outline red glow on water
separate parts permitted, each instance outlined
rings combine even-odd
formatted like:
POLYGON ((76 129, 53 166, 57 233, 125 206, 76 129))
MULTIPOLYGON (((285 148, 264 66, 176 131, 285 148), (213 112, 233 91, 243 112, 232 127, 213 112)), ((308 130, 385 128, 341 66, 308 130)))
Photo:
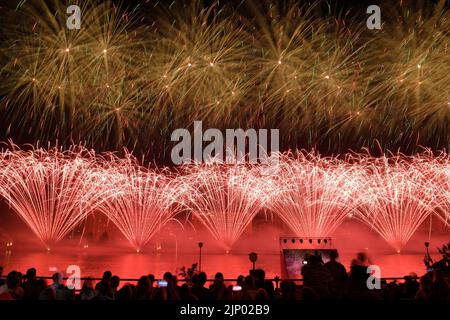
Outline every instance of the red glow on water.
POLYGON ((279 162, 268 165, 257 165, 213 163, 186 166, 172 170, 142 167, 130 153, 121 158, 111 154, 98 155, 81 147, 74 147, 64 152, 57 149, 35 149, 27 152, 14 147, 0 153, 0 192, 10 206, 44 244, 48 252, 72 230, 83 223, 88 216, 99 212, 106 215, 122 233, 128 243, 138 252, 146 251, 145 245, 159 233, 164 233, 167 223, 173 221, 190 228, 191 217, 200 223, 227 252, 233 249, 257 215, 263 212, 268 219, 279 218, 298 236, 313 237, 331 236, 347 219, 354 218, 366 224, 394 248, 394 252, 400 252, 427 217, 437 216, 448 227, 449 215, 449 180, 450 162, 448 154, 435 155, 426 153, 408 157, 401 155, 375 157, 365 154, 349 154, 344 157, 323 157, 314 153, 300 152, 294 155, 290 153, 280 155, 279 162))
MULTIPOLYGON (((0 254, 0 265, 5 265, 5 273, 13 269, 24 272, 27 268, 36 267, 39 274, 49 276, 58 271, 64 272, 69 265, 80 265, 82 277, 100 277, 104 270, 109 270, 123 278, 138 278, 142 275, 151 273, 160 278, 166 270, 175 273, 183 266, 188 266, 199 261, 199 252, 197 244, 200 240, 204 242, 202 261, 202 269, 212 278, 217 271, 223 272, 226 278, 234 278, 241 274, 247 275, 252 266, 247 253, 254 251, 258 253, 256 267, 264 269, 268 277, 281 276, 279 238, 285 231, 266 224, 264 227, 244 232, 241 239, 227 255, 207 230, 188 231, 180 232, 179 227, 173 226, 157 234, 158 242, 151 241, 141 253, 137 253, 126 245, 118 238, 113 238, 103 244, 92 244, 86 249, 79 245, 77 241, 63 241, 49 252, 30 243, 15 243, 12 251, 8 255, 0 254)), ((442 225, 436 226, 439 231, 434 233, 430 239, 425 226, 416 233, 400 254, 393 253, 389 246, 381 240, 380 236, 359 222, 347 220, 333 234, 332 246, 339 250, 340 260, 348 269, 357 252, 364 252, 368 254, 371 263, 381 266, 382 277, 401 277, 413 272, 421 276, 425 271, 423 260, 425 250, 423 242, 431 240, 430 252, 437 261, 440 257, 436 248, 448 240, 448 235, 442 225)))

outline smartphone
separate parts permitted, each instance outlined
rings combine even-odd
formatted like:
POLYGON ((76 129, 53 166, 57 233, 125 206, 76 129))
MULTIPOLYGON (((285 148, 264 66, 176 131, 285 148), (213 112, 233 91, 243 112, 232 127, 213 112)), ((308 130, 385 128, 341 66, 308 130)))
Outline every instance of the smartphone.
POLYGON ((237 292, 242 290, 242 287, 238 285, 234 285, 236 286, 233 286, 232 291, 237 292))
POLYGON ((168 282, 164 280, 160 280, 159 282, 158 280, 158 287, 164 288, 167 287, 168 283, 168 282))

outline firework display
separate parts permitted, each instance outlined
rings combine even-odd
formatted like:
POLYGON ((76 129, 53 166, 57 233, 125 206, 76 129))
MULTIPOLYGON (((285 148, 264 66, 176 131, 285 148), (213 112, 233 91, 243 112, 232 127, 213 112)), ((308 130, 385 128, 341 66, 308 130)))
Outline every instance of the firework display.
POLYGON ((186 194, 188 197, 185 204, 227 251, 231 249, 234 243, 244 231, 259 211, 261 210, 267 195, 264 185, 258 177, 256 171, 241 164, 230 165, 213 163, 202 166, 191 166, 185 170, 189 173, 182 177, 187 182, 187 190, 186 194))
POLYGON ((266 206, 278 215, 292 230, 297 236, 320 237, 329 236, 339 225, 342 221, 352 213, 357 204, 358 192, 362 182, 361 174, 351 166, 337 160, 318 157, 313 154, 301 154, 295 158, 286 158, 282 161, 277 173, 279 178, 271 184, 273 196, 266 206))
POLYGON ((277 164, 268 165, 226 164, 216 162, 186 165, 174 171, 144 168, 130 155, 122 159, 110 154, 99 156, 80 147, 73 147, 69 152, 61 152, 56 149, 25 151, 15 148, 1 152, 0 191, 12 208, 47 246, 61 239, 92 212, 102 212, 112 221, 138 251, 171 220, 180 222, 179 215, 185 213, 202 224, 225 250, 229 251, 258 213, 262 213, 264 208, 276 215, 299 237, 329 237, 345 218, 355 218, 365 223, 382 236, 396 251, 400 251, 420 225, 431 215, 437 215, 448 226, 449 180, 449 155, 444 153, 434 156, 429 152, 412 156, 398 155, 375 157, 365 154, 350 154, 343 157, 322 157, 315 153, 282 154, 277 164))
POLYGON ((6 187, 7 185, 4 181, 5 177, 6 161, 5 162, 6 154, 7 153, 1 152, 0 155, 0 195, 4 196, 6 191, 6 187))
POLYGON ((83 220, 93 209, 97 203, 107 200, 109 191, 101 187, 105 180, 105 176, 93 166, 95 156, 82 148, 61 153, 57 148, 49 150, 38 149, 31 151, 14 150, 6 152, 3 156, 2 171, 4 176, 1 182, 1 190, 9 205, 30 228, 37 237, 49 248, 53 244, 63 238, 69 231, 83 220))
POLYGON ((450 221, 450 167, 447 162, 447 165, 441 168, 440 182, 438 184, 442 185, 443 192, 440 194, 438 189, 438 195, 440 200, 439 203, 439 213, 441 214, 441 218, 447 225, 450 221))
POLYGON ((447 225, 450 221, 450 169, 448 161, 446 161, 445 155, 440 157, 434 158, 427 157, 427 161, 422 162, 422 166, 426 169, 428 168, 429 173, 427 176, 428 180, 430 178, 434 180, 433 186, 437 187, 437 190, 435 192, 437 201, 436 212, 439 218, 447 225))
POLYGON ((201 1, 173 2, 168 6, 158 1, 151 2, 152 14, 140 16, 140 7, 117 6, 110 1, 82 1, 83 25, 78 31, 66 28, 65 2, 53 1, 24 1, 10 10, 3 21, 0 69, 4 136, 16 128, 23 135, 30 134, 45 141, 58 140, 65 143, 82 140, 101 147, 139 147, 142 153, 148 153, 148 146, 142 141, 143 133, 156 137, 151 149, 165 155, 167 145, 159 137, 167 137, 172 129, 201 118, 211 126, 230 127, 245 123, 254 127, 277 125, 283 132, 285 144, 292 148, 300 145, 309 148, 319 146, 326 152, 347 152, 347 148, 376 147, 378 141, 385 150, 402 149, 414 153, 420 145, 439 149, 449 146, 450 96, 449 11, 444 9, 445 1, 423 8, 413 0, 390 5, 382 30, 368 30, 364 24, 346 20, 344 16, 323 15, 319 4, 300 3, 274 4, 264 1, 248 1, 236 10, 229 4, 216 3, 205 7, 201 1))
MULTIPOLYGON (((55 136, 62 139, 68 135, 79 141, 80 130, 95 136, 103 135, 121 143, 129 121, 139 121, 139 104, 138 80, 140 62, 131 54, 141 51, 140 42, 129 29, 134 20, 133 16, 127 15, 119 8, 114 8, 110 2, 98 3, 91 1, 84 2, 81 8, 84 21, 83 28, 75 31, 67 29, 65 14, 67 6, 60 1, 34 1, 21 8, 24 24, 17 24, 15 19, 8 27, 12 42, 3 46, 4 62, 1 70, 2 76, 10 80, 2 83, 2 94, 6 93, 4 108, 10 122, 29 127, 28 133, 37 135, 44 139, 55 136), (23 119, 23 113, 17 113, 19 106, 25 107, 30 118, 23 119)), ((86 134, 82 139, 90 139, 86 134)))
POLYGON ((122 160, 116 158, 113 165, 108 168, 106 174, 111 177, 109 188, 113 189, 114 194, 109 201, 103 201, 96 209, 105 214, 118 228, 124 235, 137 252, 159 231, 171 220, 176 221, 174 217, 177 212, 177 197, 181 196, 181 188, 177 185, 175 179, 170 179, 169 175, 138 167, 135 162, 130 158, 122 160))
MULTIPOLYGON (((407 118, 411 130, 406 131, 403 135, 391 138, 392 145, 399 141, 406 142, 414 138, 413 132, 438 139, 441 133, 446 133, 442 138, 449 140, 450 106, 450 88, 447 77, 442 78, 441 74, 450 72, 449 37, 450 24, 449 13, 445 6, 445 1, 438 1, 435 6, 423 6, 420 1, 414 1, 399 10, 393 10, 386 13, 394 16, 390 20, 396 22, 385 26, 384 33, 379 34, 370 44, 374 54, 371 58, 374 65, 383 66, 384 72, 373 72, 375 83, 373 93, 385 107, 383 111, 381 125, 388 128, 401 121, 401 117, 407 118), (386 34, 392 35, 386 38, 386 34)), ((376 130, 383 130, 380 126, 376 130)))
POLYGON ((363 184, 365 191, 361 196, 365 198, 359 203, 357 218, 366 223, 375 230, 398 252, 402 249, 416 230, 429 215, 434 212, 435 207, 438 202, 436 196, 440 193, 437 193, 432 183, 429 183, 425 172, 421 168, 399 162, 389 165, 386 158, 377 159, 380 163, 369 165, 365 168, 368 178, 367 183, 363 184))
POLYGON ((248 92, 253 84, 247 63, 251 58, 251 48, 246 44, 250 41, 249 34, 236 24, 237 17, 232 10, 226 7, 203 7, 200 1, 194 1, 187 5, 180 2, 174 2, 170 8, 159 8, 155 24, 155 30, 149 39, 152 46, 151 54, 146 61, 146 72, 142 75, 150 85, 146 89, 155 95, 158 105, 171 106, 173 121, 193 121, 200 118, 212 119, 213 124, 219 121, 230 121, 236 108, 246 108, 245 104, 248 92))
MULTIPOLYGON (((99 308, 99 313, 164 314, 166 318, 205 316, 209 318, 251 315, 286 319, 302 309, 294 301, 349 302, 350 308, 341 308, 347 318, 363 300, 376 302, 379 313, 393 315, 379 308, 380 302, 407 301, 411 308, 402 308, 402 318, 422 305, 427 313, 443 311, 428 302, 450 300, 450 0, 230 0, 0 0, 0 300, 68 301, 84 317, 83 304, 91 309, 99 301, 128 301, 119 308, 99 308)), ((321 308, 332 316, 336 317, 339 308, 321 308)))

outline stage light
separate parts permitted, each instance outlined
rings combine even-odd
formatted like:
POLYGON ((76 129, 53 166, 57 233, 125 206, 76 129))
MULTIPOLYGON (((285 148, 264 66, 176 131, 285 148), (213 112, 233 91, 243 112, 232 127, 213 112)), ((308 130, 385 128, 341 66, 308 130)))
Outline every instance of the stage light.
POLYGON ((319 239, 317 241, 319 245, 321 243, 321 239, 319 239))
POLYGON ((287 239, 285 239, 282 241, 286 244, 287 243, 287 239))
POLYGON ((309 239, 309 243, 312 244, 312 239, 309 239))
POLYGON ((303 239, 300 239, 300 243, 304 244, 303 243, 303 239))
POLYGON ((294 244, 295 243, 295 239, 291 239, 292 243, 294 244))

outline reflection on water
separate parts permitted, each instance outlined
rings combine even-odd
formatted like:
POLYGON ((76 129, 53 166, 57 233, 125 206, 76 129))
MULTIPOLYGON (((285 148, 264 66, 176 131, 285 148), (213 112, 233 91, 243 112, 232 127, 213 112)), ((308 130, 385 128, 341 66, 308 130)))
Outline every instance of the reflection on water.
MULTIPOLYGON (((109 270, 123 278, 137 278, 144 274, 151 273, 160 278, 166 270, 175 273, 183 266, 189 267, 198 261, 198 241, 204 242, 202 262, 202 269, 212 278, 217 271, 223 272, 226 278, 234 278, 241 274, 247 274, 252 265, 247 254, 253 251, 258 253, 257 268, 264 268, 268 277, 281 276, 279 237, 286 233, 275 228, 267 228, 248 232, 241 237, 230 254, 226 254, 208 233, 181 231, 165 230, 157 237, 158 241, 151 244, 141 253, 134 253, 123 239, 110 240, 106 245, 94 244, 85 249, 79 242, 60 244, 49 253, 28 233, 21 237, 15 232, 15 239, 27 239, 29 242, 15 243, 9 254, 5 254, 4 248, 0 254, 0 265, 5 267, 4 274, 14 269, 25 272, 27 268, 36 267, 39 275, 52 275, 56 270, 65 271, 69 265, 80 265, 82 276, 100 277, 104 270, 109 270)), ((333 247, 339 250, 341 261, 348 269, 352 260, 357 252, 365 251, 371 259, 371 263, 381 266, 381 277, 400 277, 414 272, 421 276, 425 271, 423 260, 425 251, 424 241, 431 241, 430 251, 434 259, 440 259, 436 248, 449 241, 449 230, 445 229, 440 233, 435 232, 430 240, 427 228, 417 231, 405 247, 401 254, 394 254, 392 250, 374 231, 362 224, 352 221, 346 221, 333 235, 333 247)), ((436 230, 441 230, 433 225, 436 230)))
MULTIPOLYGON (((27 268, 35 267, 40 275, 50 275, 56 271, 65 271, 69 265, 76 265, 80 266, 83 277, 91 276, 98 277, 107 269, 124 278, 136 278, 142 275, 151 273, 160 278, 165 271, 177 272, 181 266, 189 266, 198 261, 198 253, 181 253, 175 254, 175 252, 145 253, 111 252, 107 250, 103 252, 86 250, 85 252, 38 252, 21 252, 13 250, 10 254, 4 256, 1 262, 5 268, 5 272, 14 269, 24 272, 27 268)), ((234 278, 241 274, 247 274, 251 266, 248 255, 243 253, 237 254, 207 253, 202 256, 202 269, 211 277, 218 271, 222 271, 227 278, 234 278)), ((424 273, 423 254, 384 254, 371 261, 381 267, 383 277, 389 277, 402 276, 414 272, 420 275, 424 273)), ((267 277, 273 277, 281 274, 280 265, 280 257, 278 252, 269 252, 258 255, 257 267, 266 270, 267 277)), ((354 254, 343 253, 340 260, 348 267, 354 254)))

